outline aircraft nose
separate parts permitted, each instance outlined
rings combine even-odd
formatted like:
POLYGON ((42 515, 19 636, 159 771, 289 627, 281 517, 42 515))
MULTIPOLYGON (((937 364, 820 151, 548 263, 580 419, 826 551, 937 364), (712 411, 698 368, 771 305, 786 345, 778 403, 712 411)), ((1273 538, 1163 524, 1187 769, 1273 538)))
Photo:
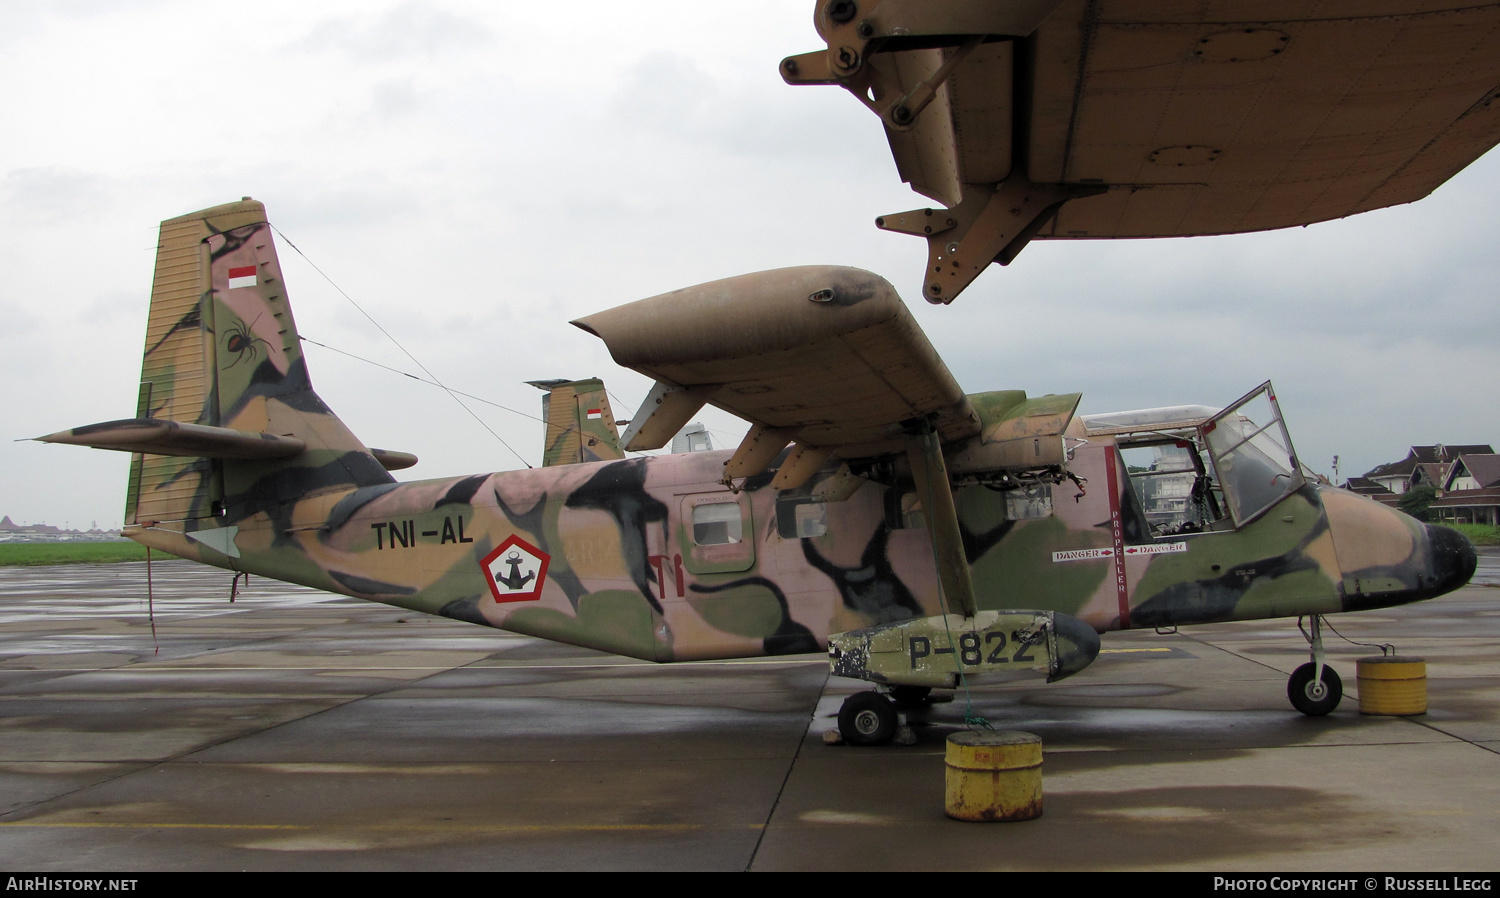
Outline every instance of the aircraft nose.
POLYGON ((1477 564, 1477 555, 1474 547, 1468 538, 1458 531, 1445 526, 1428 524, 1425 529, 1429 548, 1428 557, 1429 576, 1434 580, 1434 595, 1446 593, 1466 585, 1474 574, 1477 564))
POLYGON ((1388 607, 1434 598, 1464 586, 1474 574, 1478 562, 1474 547, 1464 535, 1449 527, 1422 523, 1393 508, 1342 490, 1329 488, 1320 492, 1335 546, 1342 583, 1342 611, 1353 611, 1388 607))

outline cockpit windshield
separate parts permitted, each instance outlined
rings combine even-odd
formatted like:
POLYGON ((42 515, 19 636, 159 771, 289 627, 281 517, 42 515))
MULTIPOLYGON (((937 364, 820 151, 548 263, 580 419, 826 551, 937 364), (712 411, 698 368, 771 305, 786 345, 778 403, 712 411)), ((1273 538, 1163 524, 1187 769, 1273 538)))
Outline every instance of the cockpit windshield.
POLYGON ((1284 497, 1300 488, 1305 482, 1279 411, 1272 386, 1268 381, 1200 427, 1216 469, 1225 499, 1236 526, 1243 526, 1258 517, 1284 497))

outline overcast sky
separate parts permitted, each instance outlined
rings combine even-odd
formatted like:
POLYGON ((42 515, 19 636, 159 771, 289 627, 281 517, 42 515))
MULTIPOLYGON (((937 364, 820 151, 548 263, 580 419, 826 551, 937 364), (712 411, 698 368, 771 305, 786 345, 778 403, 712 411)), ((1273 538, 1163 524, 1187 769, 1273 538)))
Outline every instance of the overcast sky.
MULTIPOLYGON (((873 270, 895 283, 967 391, 1084 392, 1084 413, 1186 403, 1220 406, 1273 378, 1302 460, 1326 474, 1336 453, 1345 477, 1404 456, 1410 444, 1500 442, 1499 258, 1500 156, 1491 153, 1420 203, 1287 232, 1185 240, 1033 243, 1009 268, 992 267, 950 308, 920 301, 924 242, 874 229, 874 216, 930 204, 899 183, 878 120, 840 88, 786 87, 776 72, 782 56, 819 48, 809 0, 743 6, 676 3, 261 2, 252 7, 168 1, 127 3, 69 2, 0 5, 0 316, 0 370, 4 376, 0 511, 19 522, 119 526, 128 455, 14 440, 133 414, 159 221, 248 195, 265 202, 276 226, 447 384, 535 416, 541 395, 523 380, 602 375, 628 418, 650 384, 614 366, 601 342, 566 323, 572 318, 683 286, 756 270, 802 264, 849 264, 873 270)), ((306 351, 318 393, 369 444, 419 454, 408 479, 511 469, 523 463, 439 390, 314 346, 306 351)), ((415 366, 285 243, 279 251, 302 335, 406 371, 415 366)), ((533 465, 540 460, 541 425, 532 418, 475 403, 484 420, 533 465)), ((726 416, 708 417, 721 445, 744 430, 726 416)))

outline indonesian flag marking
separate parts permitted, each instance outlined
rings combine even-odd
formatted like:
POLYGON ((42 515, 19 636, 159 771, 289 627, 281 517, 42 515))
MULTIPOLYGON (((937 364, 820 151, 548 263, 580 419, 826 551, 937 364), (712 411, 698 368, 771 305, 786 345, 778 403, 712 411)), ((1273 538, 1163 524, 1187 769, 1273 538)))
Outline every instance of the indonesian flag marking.
POLYGON ((591 420, 602 418, 602 409, 589 409, 587 412, 587 418, 591 420))
POLYGON ((253 287, 257 285, 256 266, 247 266, 230 268, 228 272, 228 288, 232 289, 248 287, 253 287))

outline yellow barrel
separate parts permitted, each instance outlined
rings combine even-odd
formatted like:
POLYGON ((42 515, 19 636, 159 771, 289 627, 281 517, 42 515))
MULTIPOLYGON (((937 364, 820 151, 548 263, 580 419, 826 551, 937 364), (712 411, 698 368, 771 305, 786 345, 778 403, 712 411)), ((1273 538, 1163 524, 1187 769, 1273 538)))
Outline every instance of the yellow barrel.
POLYGON ((1361 714, 1399 716, 1424 714, 1427 708, 1425 659, 1382 655, 1357 660, 1358 695, 1361 714))
POLYGON ((1017 821, 1033 819, 1042 815, 1042 744, 1039 736, 1019 731, 967 731, 949 736, 946 749, 946 784, 945 811, 952 818, 971 821, 1017 821))

